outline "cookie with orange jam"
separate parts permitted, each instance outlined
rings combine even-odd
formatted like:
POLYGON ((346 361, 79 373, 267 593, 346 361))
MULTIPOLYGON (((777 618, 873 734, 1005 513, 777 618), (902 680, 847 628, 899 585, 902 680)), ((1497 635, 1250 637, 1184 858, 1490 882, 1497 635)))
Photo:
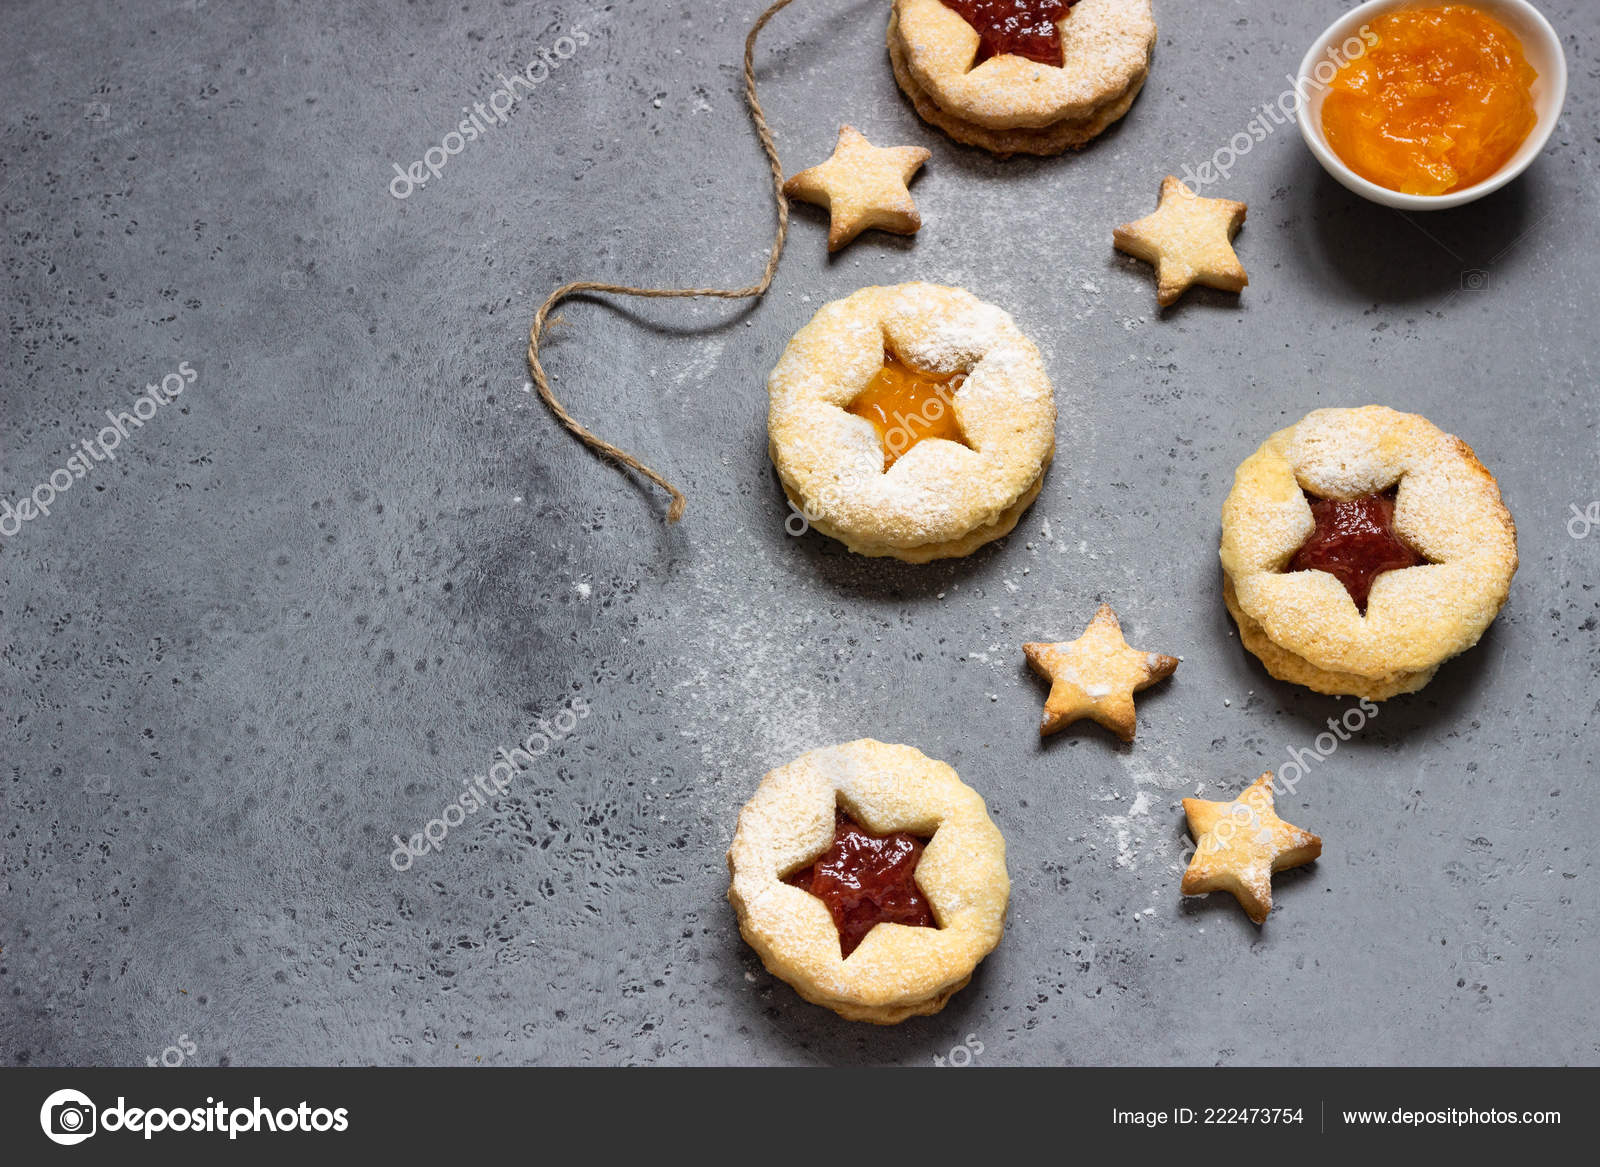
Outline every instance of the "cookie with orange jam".
POLYGON ((960 142, 1006 156, 1017 153, 1051 155, 1084 146, 1126 113, 1146 80, 1157 33, 1150 0, 894 0, 887 33, 888 50, 897 81, 923 118, 960 142))
POLYGON ((766 968, 808 1000, 847 1018, 887 1025, 939 1011, 1001 940, 1009 897, 1004 838, 988 815, 983 799, 950 768, 911 747, 864 739, 810 752, 767 774, 740 814, 728 856, 731 881, 729 892, 743 938, 756 950, 766 968))
POLYGON ((793 337, 769 378, 769 450, 789 502, 812 526, 861 555, 888 556, 915 563, 965 555, 1009 532, 1039 492, 1054 451, 1055 398, 1039 352, 1005 312, 958 288, 912 283, 868 288, 826 305, 793 337))
POLYGON ((1515 527, 1495 480, 1465 443, 1421 417, 1374 405, 1353 409, 1320 409, 1272 436, 1240 466, 1223 509, 1221 549, 1225 603, 1238 624, 1241 640, 1273 676, 1323 692, 1381 700, 1424 687, 1443 662, 1474 646, 1505 603, 1518 562, 1515 527))

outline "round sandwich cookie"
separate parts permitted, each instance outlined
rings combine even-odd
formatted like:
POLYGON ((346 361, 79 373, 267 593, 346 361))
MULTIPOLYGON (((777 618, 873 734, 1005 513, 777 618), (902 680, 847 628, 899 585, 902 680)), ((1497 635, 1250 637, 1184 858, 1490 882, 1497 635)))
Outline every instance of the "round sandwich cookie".
POLYGON ((964 290, 921 282, 869 288, 825 305, 790 341, 768 380, 770 456, 791 504, 808 523, 863 556, 890 556, 913 563, 966 555, 1009 532, 1038 493, 1054 452, 1055 398, 1039 352, 1005 312, 964 290))
POLYGON ((767 969, 811 1002, 828 1007, 846 1019, 887 1025, 939 1011, 1001 940, 1010 889, 1002 834, 988 816, 983 799, 949 767, 908 746, 863 739, 810 752, 766 775, 740 815, 728 856, 731 879, 728 897, 735 909, 742 937, 757 951, 767 969))
POLYGON ((1317 410, 1271 437, 1240 465, 1222 513, 1223 600, 1239 626, 1241 640, 1273 676, 1323 692, 1381 700, 1424 687, 1443 662, 1474 646, 1504 605, 1518 564, 1516 530, 1494 478, 1465 443, 1419 416, 1375 405, 1317 410))
POLYGON ((960 142, 1006 156, 1017 153, 1051 155, 1084 146, 1126 113, 1146 81, 1157 30, 1149 0, 894 0, 887 32, 888 51, 897 81, 921 117, 960 142))

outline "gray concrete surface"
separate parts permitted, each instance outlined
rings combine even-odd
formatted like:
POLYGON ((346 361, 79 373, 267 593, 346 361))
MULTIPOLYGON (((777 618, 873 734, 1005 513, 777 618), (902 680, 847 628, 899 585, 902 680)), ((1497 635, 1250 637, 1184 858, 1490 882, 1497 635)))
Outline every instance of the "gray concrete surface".
POLYGON ((736 67, 751 4, 359 3, 13 3, 0 76, 5 318, 0 496, 17 501, 182 361, 197 377, 0 548, 0 1056, 9 1064, 168 1064, 929 1063, 973 1035, 980 1063, 1599 1063, 1594 792, 1599 540, 1568 521, 1600 496, 1596 423, 1595 8, 1547 0, 1573 66, 1568 110, 1545 155, 1519 183, 1466 210, 1414 219, 1358 201, 1322 175, 1290 126, 1274 130, 1216 190, 1251 204, 1237 247, 1253 283, 1239 299, 1203 291, 1158 317, 1150 270, 1110 249, 1110 228, 1153 207, 1161 175, 1205 160, 1270 100, 1339 3, 1157 3, 1162 38, 1148 87, 1123 124, 1078 157, 998 163, 924 127, 895 89, 883 48, 884 3, 802 0, 773 23, 761 52, 761 88, 789 170, 824 158, 845 119, 880 144, 925 143, 934 155, 913 188, 926 222, 915 240, 872 235, 829 259, 823 215, 799 207, 781 275, 763 304, 574 304, 547 354, 574 411, 684 485, 692 508, 669 530, 658 498, 575 446, 527 391, 522 353, 531 305, 566 278, 734 284, 758 271, 773 214, 736 67), (1230 901, 1179 901, 1182 795, 1230 791, 1312 741, 1341 703, 1272 681, 1240 648, 1219 597, 1216 520, 1234 467, 1266 434, 1318 406, 1372 401, 1421 412, 1473 444, 1500 481, 1521 533, 1522 566, 1506 611, 1480 645, 1318 764, 1282 810, 1326 840, 1321 862, 1276 880, 1279 910, 1259 932, 1230 901), (1056 466, 1015 536, 964 561, 919 567, 861 560, 816 535, 793 539, 765 452, 763 379, 788 338, 824 300, 913 277, 960 284, 1009 309, 1045 352, 1061 404, 1056 466), (888 1030, 851 1025, 800 1001, 743 946, 723 894, 733 817, 764 771, 808 748, 863 736, 908 742, 957 766, 1006 832, 1014 891, 1005 941, 943 1014, 888 1030), (1185 656, 1175 680, 1144 695, 1132 749, 1093 731, 1037 742, 1042 687, 1024 669, 1022 640, 1074 636, 1102 597, 1115 604, 1135 645, 1185 656), (557 746, 404 873, 390 854, 542 717, 556 721, 557 746), (390 181, 538 52, 574 49, 515 109, 402 201, 390 181))

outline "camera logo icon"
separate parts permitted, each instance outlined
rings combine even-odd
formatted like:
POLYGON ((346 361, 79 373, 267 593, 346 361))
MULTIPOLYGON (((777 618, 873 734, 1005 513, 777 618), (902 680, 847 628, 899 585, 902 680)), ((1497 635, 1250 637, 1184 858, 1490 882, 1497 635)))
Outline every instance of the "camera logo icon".
POLYGON ((61 1145, 75 1145, 95 1135, 97 1127, 97 1107, 87 1096, 77 1090, 63 1089, 50 1094, 41 1107, 40 1120, 43 1131, 50 1140, 61 1145))

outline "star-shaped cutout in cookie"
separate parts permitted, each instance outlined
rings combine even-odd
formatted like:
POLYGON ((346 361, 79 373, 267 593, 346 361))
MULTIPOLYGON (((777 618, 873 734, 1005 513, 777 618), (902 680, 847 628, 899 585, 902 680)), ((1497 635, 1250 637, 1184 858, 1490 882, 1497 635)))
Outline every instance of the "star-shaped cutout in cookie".
POLYGON ((1251 920, 1260 926, 1272 908, 1271 873, 1303 865, 1321 856, 1321 838, 1281 820, 1275 812, 1272 787, 1273 777, 1270 772, 1263 775, 1231 802, 1216 802, 1187 797, 1182 802, 1197 849, 1180 883, 1183 895, 1198 895, 1221 890, 1233 894, 1251 920))
POLYGON ((863 231, 870 228, 908 235, 917 232, 922 220, 906 185, 931 154, 926 148, 906 146, 886 148, 873 147, 853 126, 842 125, 834 154, 825 162, 799 172, 785 180, 783 194, 830 209, 829 251, 838 251, 863 231))
POLYGON ((1132 694, 1170 676, 1179 664, 1175 657, 1135 650, 1125 642, 1118 619, 1109 605, 1103 603, 1081 637, 1071 642, 1023 644, 1023 650, 1033 671, 1052 682, 1041 722, 1040 735, 1051 734, 1086 716, 1113 731, 1126 743, 1134 740, 1137 719, 1132 694))
POLYGON ((1157 266, 1158 302, 1164 308, 1174 302, 1195 283, 1238 294, 1249 282, 1230 242, 1246 218, 1247 204, 1233 200, 1202 198, 1176 177, 1168 176, 1163 181, 1157 210, 1149 216, 1114 229, 1114 247, 1157 266))

